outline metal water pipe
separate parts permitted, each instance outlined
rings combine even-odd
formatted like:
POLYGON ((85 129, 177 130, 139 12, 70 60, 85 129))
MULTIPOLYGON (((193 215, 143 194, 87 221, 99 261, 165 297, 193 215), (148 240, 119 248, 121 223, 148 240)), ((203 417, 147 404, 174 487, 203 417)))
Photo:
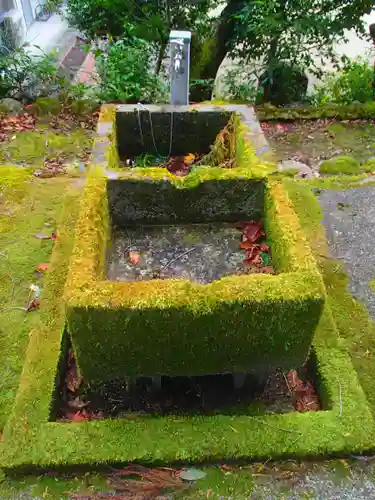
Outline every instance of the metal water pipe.
POLYGON ((190 54, 191 32, 185 31, 172 30, 169 37, 170 41, 170 46, 171 62, 170 66, 171 76, 171 105, 189 105, 189 87, 190 65, 190 54))

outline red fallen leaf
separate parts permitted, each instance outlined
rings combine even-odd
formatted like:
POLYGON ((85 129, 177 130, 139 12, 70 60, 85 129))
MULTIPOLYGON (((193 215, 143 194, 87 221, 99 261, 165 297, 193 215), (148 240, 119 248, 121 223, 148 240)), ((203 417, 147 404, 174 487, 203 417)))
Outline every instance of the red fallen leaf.
POLYGON ((73 414, 72 415, 71 420, 74 421, 82 421, 87 420, 89 419, 89 415, 87 411, 85 410, 81 410, 83 411, 79 411, 73 414))
POLYGON ((28 304, 27 311, 27 312, 31 312, 37 310, 40 306, 40 300, 38 299, 34 299, 28 304))
POLYGON ((264 266, 261 268, 263 273, 268 274, 274 274, 274 270, 272 266, 264 266))
POLYGON ((139 253, 134 251, 130 251, 129 254, 129 258, 132 263, 132 264, 137 265, 140 261, 140 255, 139 253))
POLYGON ((252 245, 248 247, 245 251, 245 255, 247 259, 254 259, 260 252, 260 245, 256 244, 252 244, 252 245))
POLYGON ((314 388, 312 384, 308 380, 305 384, 298 376, 296 370, 289 370, 287 377, 288 383, 293 396, 294 404, 295 409, 300 412, 315 411, 320 408, 319 400, 314 388))
POLYGON ((259 254, 256 254, 256 255, 250 258, 247 258, 243 261, 245 265, 258 265, 262 263, 262 262, 261 258, 259 254))
POLYGON ((265 234, 261 227, 259 223, 254 222, 251 224, 246 225, 246 226, 243 231, 244 238, 248 241, 252 243, 255 243, 260 237, 265 236, 265 234))
POLYGON ((233 470, 233 467, 228 465, 223 464, 223 465, 220 466, 220 469, 223 471, 229 471, 233 470))
POLYGON ((48 264, 39 264, 37 267, 37 271, 42 272, 47 271, 49 266, 48 264))

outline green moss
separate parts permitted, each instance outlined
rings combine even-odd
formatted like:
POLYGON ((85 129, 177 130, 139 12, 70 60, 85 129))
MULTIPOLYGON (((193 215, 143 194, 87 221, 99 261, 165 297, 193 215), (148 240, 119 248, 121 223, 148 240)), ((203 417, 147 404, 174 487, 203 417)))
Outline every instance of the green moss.
MULTIPOLYGON (((0 211, 12 215, 0 217, 0 253, 0 277, 12 276, 15 284, 14 294, 11 293, 12 283, 7 277, 0 280, 0 295, 1 299, 0 316, 0 430, 3 428, 13 405, 22 368, 30 330, 40 324, 40 312, 27 314, 11 307, 24 307, 27 301, 30 283, 36 283, 35 270, 40 263, 48 263, 53 245, 52 241, 43 241, 36 238, 35 234, 42 232, 48 233, 54 229, 60 216, 65 192, 70 181, 65 179, 43 180, 33 178, 27 169, 0 166, 1 183, 2 185, 0 211)), ((39 280, 39 286, 44 285, 43 281, 39 280)))
POLYGON ((43 132, 39 131, 26 131, 15 134, 14 139, 7 143, 3 144, 0 153, 0 162, 6 163, 25 164, 33 166, 40 166, 46 158, 54 156, 61 155, 65 158, 68 159, 82 153, 83 149, 91 146, 91 137, 86 131, 81 130, 71 132, 69 135, 47 131, 43 132))
POLYGON ((333 175, 344 174, 349 175, 353 174, 357 174, 361 172, 361 167, 359 161, 354 158, 345 156, 338 156, 325 161, 321 164, 319 169, 320 173, 325 174, 329 174, 333 175))
POLYGON ((362 167, 362 171, 370 173, 375 172, 375 158, 370 158, 372 159, 367 160, 365 164, 362 167))
POLYGON ((375 325, 364 306, 352 296, 348 290, 348 280, 341 263, 336 260, 329 258, 328 250, 323 227, 321 223, 322 215, 319 204, 308 185, 298 184, 287 179, 286 186, 295 208, 300 218, 301 224, 314 250, 322 272, 328 296, 329 304, 331 308, 340 334, 345 341, 362 386, 371 405, 373 413, 375 410, 375 394, 373 380, 373 374, 375 370, 375 325))
MULTIPOLYGON (((276 366, 296 366, 305 360, 322 307, 323 295, 321 281, 305 240, 299 232, 297 220, 283 191, 281 183, 265 186, 241 180, 210 182, 203 175, 196 187, 187 186, 188 178, 175 180, 181 185, 177 191, 166 180, 161 183, 137 180, 133 182, 125 180, 107 181, 95 178, 88 184, 77 231, 77 242, 67 285, 68 323, 80 370, 86 381, 108 380, 126 375, 185 375, 247 370, 250 365, 254 371, 267 371, 276 366), (104 270, 102 260, 105 250, 108 222, 107 191, 114 224, 121 226, 138 222, 151 223, 187 220, 239 220, 253 215, 251 192, 265 196, 266 225, 273 251, 273 260, 282 274, 278 276, 250 275, 227 277, 204 286, 184 280, 157 280, 129 283, 102 281, 104 270), (225 341, 231 331, 231 343, 225 341), (149 341, 140 341, 146 335, 149 341), (168 204, 171 194, 174 201, 168 204)), ((259 195, 254 205, 259 207, 259 195)))
POLYGON ((70 103, 70 107, 73 114, 78 117, 88 115, 92 113, 100 107, 98 103, 96 101, 87 99, 85 100, 78 100, 80 99, 73 101, 70 103))
POLYGON ((99 123, 108 122, 114 122, 116 113, 116 106, 112 104, 104 104, 106 105, 102 105, 99 116, 98 121, 99 123))
MULTIPOLYGON (((66 247, 70 247, 72 240, 70 231, 59 235, 54 251, 52 265, 59 277, 50 290, 51 300, 44 316, 43 327, 36 328, 31 335, 24 369, 15 404, 4 432, 1 464, 8 470, 21 467, 49 467, 79 464, 91 465, 136 461, 160 463, 250 458, 266 459, 287 456, 315 456, 325 454, 356 453, 371 449, 374 444, 374 423, 364 395, 346 353, 346 348, 338 338, 329 308, 326 308, 315 334, 314 346, 320 383, 321 396, 326 403, 326 411, 307 414, 257 415, 217 415, 206 417, 148 417, 131 420, 112 420, 65 424, 50 422, 50 407, 59 356, 64 320, 63 308, 52 299, 61 296, 61 282, 68 265, 66 247)), ((297 195, 303 210, 300 221, 305 225, 312 221, 308 227, 313 234, 319 234, 313 229, 320 226, 318 221, 309 218, 316 215, 316 207, 304 203, 304 199, 297 190, 300 185, 292 183, 295 193, 290 191, 294 201, 297 195)), ((88 252, 81 254, 82 263, 87 269, 92 251, 101 253, 100 248, 88 245, 88 252)), ((305 239, 295 236, 294 260, 303 266, 298 242, 305 239)), ((290 231, 286 209, 280 222, 287 235, 290 231)), ((99 192, 101 181, 93 179, 95 191, 90 202, 92 204, 99 192)), ((281 209, 281 199, 275 193, 273 209, 277 212, 281 209)), ((78 276, 73 285, 84 293, 85 284, 79 283, 78 276)), ((84 222, 82 218, 77 231, 82 232, 84 222)), ((100 209, 95 222, 100 222, 100 209)))
POLYGON ((317 178, 309 179, 295 179, 295 181, 302 184, 306 184, 310 187, 315 189, 318 191, 322 189, 331 189, 338 190, 347 189, 351 187, 357 187, 361 185, 365 182, 367 186, 373 183, 372 182, 365 173, 360 175, 345 175, 329 176, 317 178))
POLYGON ((168 417, 148 417, 131 420, 112 420, 65 424, 49 422, 50 388, 55 376, 61 337, 57 323, 47 332, 35 332, 31 339, 26 363, 15 406, 4 433, 1 463, 7 470, 28 466, 49 468, 64 465, 93 465, 134 461, 161 463, 254 458, 263 459, 296 456, 315 456, 324 454, 353 453, 363 452, 373 446, 374 423, 363 393, 343 347, 338 341, 337 333, 327 309, 315 335, 314 348, 318 361, 317 368, 328 406, 326 411, 307 414, 258 415, 248 416, 216 415, 205 417, 172 416, 168 417))
POLYGON ((44 97, 42 98, 38 98, 32 106, 31 105, 30 111, 40 116, 51 115, 58 115, 61 110, 61 104, 59 98, 44 97))
POLYGON ((256 109, 257 118, 262 121, 273 120, 277 120, 292 121, 300 119, 308 119, 331 118, 342 120, 363 118, 365 119, 369 118, 371 119, 375 117, 375 102, 369 102, 367 103, 355 103, 348 105, 343 105, 329 104, 317 106, 303 106, 290 108, 270 106, 271 105, 257 106, 256 109))

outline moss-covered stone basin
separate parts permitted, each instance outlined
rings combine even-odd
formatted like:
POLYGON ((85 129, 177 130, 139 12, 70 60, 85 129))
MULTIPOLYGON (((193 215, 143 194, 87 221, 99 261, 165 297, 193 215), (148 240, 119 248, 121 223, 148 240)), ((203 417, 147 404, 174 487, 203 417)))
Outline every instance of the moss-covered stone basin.
POLYGON ((66 292, 68 307, 68 324, 80 372, 87 382, 110 380, 129 376, 198 375, 217 373, 254 372, 263 374, 278 368, 288 368, 301 366, 307 357, 315 329, 319 321, 324 301, 323 285, 313 257, 299 228, 298 221, 281 183, 255 178, 245 172, 240 176, 233 170, 203 168, 191 176, 176 178, 161 169, 128 172, 120 179, 111 180, 95 174, 88 183, 77 230, 76 249, 71 263, 66 292), (264 218, 265 229, 272 248, 273 264, 279 275, 231 275, 203 284, 180 278, 121 282, 107 279, 106 254, 110 245, 113 226, 127 228, 143 224, 211 222, 226 222, 264 218))

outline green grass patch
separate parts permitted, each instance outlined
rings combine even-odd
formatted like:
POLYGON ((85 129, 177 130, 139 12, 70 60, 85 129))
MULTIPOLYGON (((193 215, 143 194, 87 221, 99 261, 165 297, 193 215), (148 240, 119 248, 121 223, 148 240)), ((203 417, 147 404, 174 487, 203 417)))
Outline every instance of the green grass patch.
POLYGON ((34 237, 38 233, 51 233, 56 227, 64 201, 65 192, 71 183, 71 179, 61 178, 49 180, 34 179, 27 171, 14 167, 0 167, 0 176, 4 172, 0 212, 10 214, 0 217, 0 288, 1 305, 0 322, 0 430, 4 425, 13 404, 23 363, 30 331, 40 323, 40 312, 27 313, 12 307, 26 307, 30 284, 37 283, 43 287, 43 279, 38 280, 35 275, 38 264, 49 262, 53 244, 50 240, 41 240, 34 237))
POLYGON ((47 130, 43 131, 39 131, 25 131, 17 133, 6 143, 2 144, 0 152, 0 162, 3 163, 36 166, 41 166, 46 158, 62 155, 68 159, 78 155, 82 150, 91 146, 92 139, 90 132, 83 130, 72 131, 69 135, 60 132, 47 130))

